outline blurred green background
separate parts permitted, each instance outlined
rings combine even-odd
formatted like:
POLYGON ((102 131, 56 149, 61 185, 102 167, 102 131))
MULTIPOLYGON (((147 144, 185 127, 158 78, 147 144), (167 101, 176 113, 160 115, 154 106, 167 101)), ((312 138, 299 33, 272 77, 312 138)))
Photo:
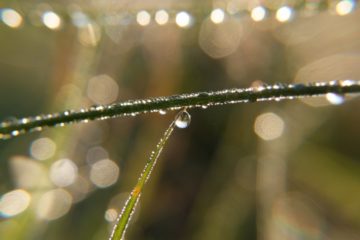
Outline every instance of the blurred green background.
MULTIPOLYGON (((360 13, 356 8, 356 1, 279 0, 273 1, 224 0, 220 1, 100 1, 3 1, 0 6, 0 119, 4 120, 133 99, 236 87, 257 86, 261 84, 342 80, 349 79, 360 80, 360 13)), ((127 239, 207 239, 310 239, 353 240, 360 239, 360 126, 360 99, 347 95, 344 104, 334 105, 330 96, 299 100, 231 105, 191 110, 192 122, 186 130, 177 129, 169 141, 144 192, 127 234, 127 239)), ((23 135, 0 143, 0 240, 14 240, 107 239, 118 214, 151 152, 176 113, 169 112, 165 115, 151 114, 83 123, 23 135)))

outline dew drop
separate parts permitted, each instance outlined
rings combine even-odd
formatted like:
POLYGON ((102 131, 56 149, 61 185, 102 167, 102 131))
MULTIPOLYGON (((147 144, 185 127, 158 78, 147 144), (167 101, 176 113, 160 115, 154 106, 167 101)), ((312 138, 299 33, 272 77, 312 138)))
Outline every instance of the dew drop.
POLYGON ((259 86, 254 87, 254 91, 259 92, 261 92, 266 89, 263 85, 259 85, 259 86))
POLYGON ((28 118, 23 118, 19 121, 21 125, 22 124, 25 124, 29 122, 31 120, 28 118))
POLYGON ((191 121, 191 115, 185 110, 183 111, 182 111, 176 116, 175 125, 179 128, 187 128, 189 125, 191 121))
POLYGON ((297 83, 290 86, 293 86, 291 87, 297 90, 301 90, 305 88, 306 86, 305 85, 300 83, 297 83))
POLYGON ((345 96, 341 94, 335 93, 327 93, 326 96, 326 98, 331 104, 335 105, 339 105, 343 103, 344 103, 345 99, 345 96))
POLYGON ((1 127, 7 127, 12 125, 18 123, 18 120, 14 117, 9 117, 5 119, 4 120, 1 124, 1 127))
POLYGON ((0 139, 4 140, 8 139, 12 137, 10 134, 4 134, 0 133, 0 139))
POLYGON ((11 132, 11 135, 13 136, 17 136, 21 133, 17 130, 15 130, 11 132))
POLYGON ((335 86, 339 85, 339 81, 337 80, 333 80, 329 82, 330 87, 331 86, 335 86))
POLYGON ((340 85, 344 87, 345 86, 352 86, 357 84, 357 81, 353 80, 342 80, 341 82, 340 80, 340 85))
POLYGON ((159 110, 160 115, 166 115, 167 112, 164 110, 159 110))

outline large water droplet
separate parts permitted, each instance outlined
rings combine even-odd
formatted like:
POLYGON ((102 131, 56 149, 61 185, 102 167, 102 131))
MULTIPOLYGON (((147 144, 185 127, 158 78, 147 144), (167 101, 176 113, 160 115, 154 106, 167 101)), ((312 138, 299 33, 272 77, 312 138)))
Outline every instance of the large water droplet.
POLYGON ((344 95, 336 93, 327 93, 326 95, 326 99, 332 104, 336 105, 340 105, 340 104, 344 103, 345 99, 344 95))
POLYGON ((183 111, 182 111, 176 116, 175 125, 179 128, 184 128, 188 127, 191 121, 191 115, 185 110, 183 111))

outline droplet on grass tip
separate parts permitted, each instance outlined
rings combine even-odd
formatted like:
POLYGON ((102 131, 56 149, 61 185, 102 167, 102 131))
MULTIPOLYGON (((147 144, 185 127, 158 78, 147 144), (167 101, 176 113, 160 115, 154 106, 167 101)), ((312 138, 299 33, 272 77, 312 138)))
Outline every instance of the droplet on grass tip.
POLYGON ((179 128, 187 128, 189 125, 191 121, 191 115, 185 110, 183 111, 182 111, 176 116, 175 125, 179 128))

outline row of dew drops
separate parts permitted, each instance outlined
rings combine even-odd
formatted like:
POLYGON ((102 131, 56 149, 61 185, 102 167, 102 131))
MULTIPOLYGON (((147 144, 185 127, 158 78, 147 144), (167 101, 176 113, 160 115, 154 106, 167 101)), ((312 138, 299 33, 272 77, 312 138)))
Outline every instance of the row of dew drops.
MULTIPOLYGON (((29 22, 35 26, 44 26, 52 30, 60 30, 69 19, 72 24, 77 27, 82 28, 94 23, 95 21, 101 25, 107 25, 111 26, 122 25, 129 25, 135 23, 141 26, 148 26, 153 19, 159 25, 164 25, 173 22, 178 26, 182 28, 188 28, 192 26, 195 21, 194 14, 188 12, 183 10, 179 11, 173 11, 164 9, 160 9, 155 11, 141 10, 137 12, 116 12, 104 14, 93 17, 83 11, 77 6, 69 9, 65 16, 58 13, 49 5, 43 3, 36 6, 25 15, 21 10, 8 7, 6 8, 0 8, 0 22, 11 28, 20 28, 25 22, 29 22)), ((251 6, 246 9, 240 9, 234 3, 230 1, 226 8, 215 8, 208 14, 211 21, 215 24, 219 24, 225 21, 227 17, 248 16, 255 22, 259 22, 264 20, 269 16, 274 15, 275 19, 280 22, 286 22, 291 20, 295 15, 295 8, 287 5, 282 5, 275 9, 270 9, 262 5, 251 6)), ((336 2, 333 7, 329 6, 329 10, 341 16, 351 13, 356 7, 356 0, 341 0, 336 2)), ((311 11, 316 12, 321 5, 321 1, 317 2, 310 2, 305 5, 304 10, 307 15, 311 15, 311 11)))
MULTIPOLYGON (((10 118, 0 123, 0 139, 7 139, 29 132, 41 131, 45 127, 60 127, 77 122, 88 122, 91 120, 103 120, 111 118, 128 116, 133 117, 143 113, 152 113, 156 112, 164 116, 169 110, 174 111, 186 108, 200 108, 205 109, 210 106, 229 104, 268 101, 278 101, 288 99, 307 97, 315 97, 319 95, 311 94, 299 94, 295 96, 288 94, 281 94, 289 90, 304 89, 307 87, 322 87, 326 86, 337 87, 333 92, 324 93, 329 103, 336 105, 342 104, 345 100, 345 95, 341 93, 344 87, 360 86, 360 81, 354 80, 337 80, 335 81, 304 84, 300 83, 294 84, 278 84, 272 85, 262 84, 258 84, 249 88, 243 89, 236 88, 223 90, 215 92, 202 92, 166 97, 159 97, 143 100, 134 100, 108 105, 95 105, 87 109, 73 110, 69 110, 59 113, 48 114, 18 119, 16 118, 10 118), (168 102, 174 99, 180 100, 199 99, 206 97, 206 103, 202 104, 198 103, 193 105, 185 102, 167 109, 157 109, 156 107, 150 108, 158 103, 168 102), (127 113, 115 113, 125 108, 139 107, 145 110, 131 111, 127 113), (215 96, 228 96, 230 95, 235 97, 230 100, 213 100, 215 96), (7 128, 15 129, 8 133, 4 133, 7 128), (254 93, 266 93, 266 94, 255 95, 254 93), (93 117, 88 119, 89 112, 93 117), (77 120, 73 120, 75 115, 77 120)), ((182 111, 182 114, 178 115, 177 119, 175 123, 178 128, 186 128, 190 122, 191 118, 187 111, 182 111)))

